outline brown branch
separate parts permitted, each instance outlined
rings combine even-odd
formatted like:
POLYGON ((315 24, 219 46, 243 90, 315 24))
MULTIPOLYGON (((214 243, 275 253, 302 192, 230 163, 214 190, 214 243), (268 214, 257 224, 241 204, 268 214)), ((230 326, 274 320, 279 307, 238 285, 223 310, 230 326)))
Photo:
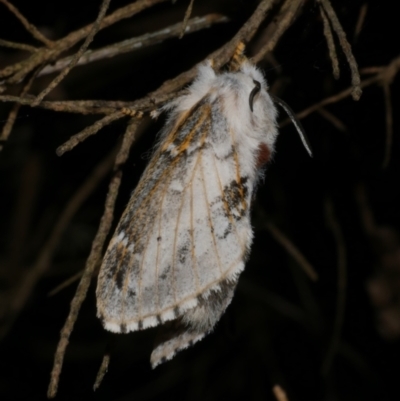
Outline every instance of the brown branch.
POLYGON ((322 373, 326 376, 329 372, 334 358, 340 346, 340 340, 344 319, 346 300, 347 274, 346 249, 342 231, 334 212, 334 208, 331 200, 328 199, 326 203, 326 217, 327 223, 334 237, 337 248, 337 255, 338 277, 337 285, 338 285, 337 291, 336 314, 332 338, 325 358, 322 365, 322 373))
MULTIPOLYGON (((121 181, 122 174, 120 168, 123 163, 125 163, 128 157, 130 148, 135 138, 135 132, 138 127, 138 124, 134 116, 130 121, 124 136, 122 144, 114 162, 114 167, 115 173, 110 183, 105 205, 105 209, 96 235, 92 245, 91 251, 87 260, 85 268, 74 297, 71 303, 70 312, 62 329, 60 338, 55 355, 48 391, 48 397, 52 398, 56 395, 65 352, 69 342, 69 337, 72 331, 78 316, 80 308, 86 296, 91 280, 93 273, 100 262, 102 257, 102 252, 105 241, 112 224, 114 208, 115 203, 121 181)), ((101 374, 103 375, 107 372, 100 369, 98 376, 99 384, 102 379, 101 374)))
POLYGON ((30 52, 31 53, 33 53, 37 51, 38 50, 36 47, 29 45, 26 44, 9 41, 2 39, 0 39, 0 46, 2 46, 30 52))
MULTIPOLYGON (((11 76, 11 77, 7 79, 7 84, 12 84, 20 82, 30 71, 40 64, 55 60, 59 55, 72 47, 80 41, 88 36, 94 25, 90 24, 73 32, 72 32, 63 38, 55 42, 51 49, 47 48, 42 48, 28 58, 22 61, 7 67, 0 71, 0 78, 11 76)), ((101 30, 110 26, 123 19, 129 18, 142 11, 156 4, 168 1, 166 0, 138 0, 128 5, 120 8, 113 13, 105 17, 101 23, 99 30, 101 30)))
POLYGON ((93 135, 97 133, 101 129, 106 126, 110 124, 114 121, 125 117, 125 114, 120 110, 113 113, 97 121, 92 125, 84 129, 84 130, 73 136, 66 142, 62 145, 57 148, 56 152, 58 156, 62 156, 66 152, 71 150, 80 143, 87 139, 88 137, 93 135))
POLYGON ((25 304, 37 282, 50 265, 55 251, 65 230, 73 217, 83 203, 94 190, 105 176, 110 170, 115 157, 115 150, 113 150, 93 171, 78 189, 65 207, 41 251, 35 263, 24 275, 14 293, 11 301, 9 304, 9 314, 7 324, 1 327, 0 338, 4 336, 19 313, 25 304))
POLYGON ((360 7, 360 10, 358 18, 355 29, 354 35, 353 42, 356 42, 360 34, 365 21, 366 16, 368 9, 368 5, 369 4, 365 3, 360 7))
POLYGON ((324 35, 326 39, 330 58, 332 66, 334 78, 339 80, 340 74, 340 70, 333 35, 328 19, 323 8, 320 6, 320 13, 322 18, 323 24, 323 29, 324 35))
POLYGON ((51 297, 55 295, 64 289, 68 287, 72 284, 77 281, 82 277, 83 273, 83 271, 80 271, 78 272, 62 282, 62 283, 57 286, 52 290, 48 293, 48 297, 51 297))
MULTIPOLYGON (((76 66, 84 65, 89 63, 107 58, 111 58, 118 55, 134 51, 162 42, 167 39, 179 36, 180 31, 182 24, 178 23, 158 31, 122 41, 96 50, 89 50, 85 52, 79 60, 76 66)), ((186 32, 192 33, 219 23, 227 22, 228 18, 224 16, 216 14, 209 14, 202 17, 196 17, 188 21, 187 24, 186 32)), ((52 73, 60 70, 70 63, 73 57, 67 57, 52 65, 48 65, 41 71, 40 76, 52 73)))
MULTIPOLYGON (((13 106, 3 127, 3 129, 0 135, 0 152, 4 149, 4 144, 8 139, 13 127, 20 109, 21 105, 20 103, 15 103, 13 106)), ((40 70, 39 67, 34 73, 26 84, 21 91, 20 96, 22 99, 27 94, 30 89, 40 70)))
POLYGON ((0 0, 0 3, 3 3, 16 17, 22 24, 25 28, 34 38, 43 43, 47 46, 51 47, 54 43, 54 42, 48 39, 32 24, 24 17, 14 5, 8 2, 8 0, 0 0))
POLYGON ((278 385, 274 385, 273 389, 272 389, 276 399, 278 400, 276 401, 289 401, 288 397, 287 397, 286 393, 282 387, 278 385))
POLYGON ((55 88, 68 74, 75 66, 78 62, 80 58, 85 52, 99 30, 101 23, 104 18, 109 6, 111 0, 103 0, 101 5, 99 14, 90 31, 84 42, 76 54, 75 54, 70 62, 52 82, 39 94, 35 100, 32 105, 36 106, 43 100, 45 96, 55 88))
POLYGON ((95 391, 98 389, 102 382, 106 373, 107 373, 108 368, 110 360, 110 355, 111 354, 107 353, 103 356, 103 359, 101 365, 97 374, 93 388, 94 392, 95 391))
POLYGON ((328 121, 336 128, 340 131, 344 132, 347 131, 347 127, 345 125, 341 120, 331 113, 324 108, 322 107, 317 110, 317 111, 320 115, 328 121))
POLYGON ((189 6, 188 7, 185 13, 184 19, 181 25, 181 31, 180 29, 179 39, 182 39, 184 35, 185 34, 189 19, 191 15, 194 2, 194 0, 190 0, 189 6))
POLYGON ((269 40, 258 52, 251 60, 252 62, 257 63, 267 54, 272 51, 283 34, 288 28, 292 23, 294 19, 296 14, 300 8, 304 4, 303 0, 286 0, 277 18, 276 23, 276 28, 273 33, 273 34, 269 40))
POLYGON ((347 40, 346 35, 334 10, 331 5, 330 0, 317 0, 323 8, 327 15, 331 23, 333 28, 337 35, 339 39, 340 44, 346 57, 350 67, 352 79, 352 96, 354 100, 359 100, 361 96, 362 92, 360 84, 360 77, 358 69, 357 63, 352 52, 351 46, 347 40))
POLYGON ((110 183, 105 205, 104 213, 101 219, 98 231, 93 241, 91 250, 81 279, 78 286, 74 297, 71 302, 70 311, 65 323, 61 331, 60 340, 58 344, 54 359, 54 362, 47 394, 49 399, 55 397, 58 387, 59 379, 63 363, 66 348, 69 342, 69 338, 79 313, 80 308, 85 298, 91 281, 92 275, 97 265, 101 259, 103 247, 107 236, 112 224, 114 207, 121 180, 121 172, 117 172, 113 177, 110 183))
POLYGON ((382 168, 386 168, 390 161, 393 136, 393 111, 392 107, 390 87, 389 83, 385 82, 383 85, 385 103, 386 115, 386 142, 384 159, 382 164, 382 168))
POLYGON ((318 275, 312 266, 300 251, 274 224, 266 221, 265 226, 270 233, 277 242, 282 245, 285 249, 293 258, 299 265, 310 279, 313 281, 318 281, 318 275))

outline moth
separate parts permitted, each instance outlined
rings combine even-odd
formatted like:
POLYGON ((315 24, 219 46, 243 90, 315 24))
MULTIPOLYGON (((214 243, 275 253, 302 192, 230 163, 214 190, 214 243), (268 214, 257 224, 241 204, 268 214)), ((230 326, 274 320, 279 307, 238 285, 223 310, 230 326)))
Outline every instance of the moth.
MULTIPOLYGON (((243 56, 243 44, 230 62, 230 70, 220 73, 214 72, 211 60, 200 66, 196 78, 183 94, 163 107, 169 114, 155 150, 118 224, 104 257, 98 278, 97 291, 97 314, 106 329, 113 332, 124 333, 161 325, 161 330, 151 357, 152 367, 172 358, 177 352, 197 342, 212 330, 232 300, 239 276, 244 268, 253 238, 253 232, 250 220, 250 206, 255 188, 265 165, 274 153, 277 134, 277 111, 262 72, 243 56)), ((302 139, 308 149, 305 137, 301 134, 302 139)))

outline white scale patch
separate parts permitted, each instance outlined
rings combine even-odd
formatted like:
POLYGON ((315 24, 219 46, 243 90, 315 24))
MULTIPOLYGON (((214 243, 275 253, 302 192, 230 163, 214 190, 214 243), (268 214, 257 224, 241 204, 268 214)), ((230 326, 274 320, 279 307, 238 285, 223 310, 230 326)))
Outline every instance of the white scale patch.
POLYGON ((151 357, 152 367, 173 357, 175 353, 195 343, 211 331, 231 301, 240 273, 243 269, 253 236, 250 220, 250 206, 254 187, 260 175, 260 153, 272 155, 277 134, 276 123, 276 109, 267 91, 267 85, 261 72, 243 57, 239 70, 217 74, 209 63, 202 65, 195 80, 184 95, 172 101, 162 108, 170 113, 153 156, 130 200, 106 252, 99 275, 96 294, 98 313, 106 329, 115 332, 128 332, 164 324, 164 329, 151 357))

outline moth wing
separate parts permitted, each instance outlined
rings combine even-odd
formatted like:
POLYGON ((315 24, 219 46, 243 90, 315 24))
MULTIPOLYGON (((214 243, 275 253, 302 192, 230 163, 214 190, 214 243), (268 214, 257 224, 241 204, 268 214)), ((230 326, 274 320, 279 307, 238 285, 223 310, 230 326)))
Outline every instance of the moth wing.
POLYGON ((187 310, 196 307, 201 299, 220 289, 219 284, 225 280, 236 281, 238 274, 244 269, 244 259, 251 241, 252 232, 249 219, 249 205, 251 193, 246 178, 241 175, 239 162, 235 148, 234 136, 219 110, 217 102, 212 103, 205 99, 192 109, 181 113, 171 120, 156 151, 132 196, 106 252, 98 279, 97 296, 98 315, 102 319, 106 329, 116 332, 126 332, 153 326, 182 316, 187 310))

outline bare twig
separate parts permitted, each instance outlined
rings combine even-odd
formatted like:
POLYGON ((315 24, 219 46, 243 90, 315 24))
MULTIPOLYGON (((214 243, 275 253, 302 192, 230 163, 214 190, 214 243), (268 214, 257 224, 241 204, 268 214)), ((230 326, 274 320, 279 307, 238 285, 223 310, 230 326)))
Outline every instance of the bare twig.
POLYGON ((327 353, 322 365, 322 373, 326 376, 329 372, 334 358, 339 348, 343 323, 344 319, 346 299, 347 274, 346 259, 346 249, 342 231, 335 215, 333 205, 331 200, 327 200, 326 205, 326 215, 327 223, 329 226, 335 239, 337 248, 338 283, 338 288, 336 308, 336 315, 332 337, 327 353))
POLYGON ((37 106, 49 92, 51 92, 66 76, 75 66, 90 44, 93 40, 95 35, 99 31, 101 23, 105 16, 107 10, 109 6, 111 0, 103 0, 100 9, 100 11, 96 20, 92 26, 91 30, 84 42, 76 54, 75 54, 70 62, 52 82, 39 94, 35 100, 32 105, 37 106))
POLYGON ((358 184, 355 190, 355 196, 363 225, 365 231, 370 237, 377 231, 374 216, 370 205, 368 199, 367 191, 364 184, 358 184))
POLYGON ((300 8, 303 4, 303 0, 287 0, 283 5, 275 24, 276 24, 276 29, 273 34, 269 41, 264 45, 252 59, 253 63, 258 63, 266 54, 272 51, 283 34, 288 28, 292 23, 294 19, 296 14, 300 8))
MULTIPOLYGON (((51 49, 45 48, 40 49, 28 58, 22 61, 7 67, 0 71, 0 77, 10 77, 7 80, 7 84, 12 84, 20 82, 30 71, 40 64, 55 60, 59 55, 72 47, 77 43, 88 36, 94 25, 90 24, 73 32, 56 42, 51 49)), ((123 19, 129 18, 138 13, 156 4, 168 1, 166 0, 139 0, 118 9, 111 14, 105 17, 101 23, 99 30, 101 30, 110 26, 123 19)))
POLYGON ((289 401, 288 397, 287 397, 286 393, 282 387, 278 385, 274 385, 273 389, 272 389, 275 396, 277 400, 278 401, 289 401))
POLYGON ((358 69, 357 63, 352 52, 351 46, 347 40, 346 35, 334 10, 329 0, 317 0, 323 8, 332 24, 332 26, 337 35, 339 39, 340 44, 346 57, 350 67, 352 78, 352 96, 354 100, 358 100, 361 96, 362 92, 360 84, 360 77, 358 69))
POLYGON ((83 273, 83 271, 80 271, 78 272, 67 279, 60 284, 48 293, 48 297, 51 297, 55 295, 64 289, 68 287, 72 284, 77 281, 82 277, 83 273))
POLYGON ((344 132, 347 131, 347 127, 345 125, 341 120, 331 113, 324 108, 322 107, 318 109, 317 112, 328 121, 336 128, 340 131, 344 132))
POLYGON ((20 50, 29 51, 27 52, 33 53, 37 51, 37 48, 33 46, 21 43, 14 42, 5 40, 4 39, 0 39, 0 46, 9 47, 7 48, 12 48, 20 50))
POLYGON ((189 19, 191 15, 194 2, 194 0, 190 0, 190 1, 189 5, 185 13, 184 19, 181 25, 181 30, 179 36, 180 39, 182 39, 185 33, 188 23, 189 19))
POLYGON ((108 125, 114 121, 122 118, 126 115, 121 111, 117 111, 97 121, 92 125, 84 129, 84 130, 73 136, 66 142, 62 145, 57 148, 56 152, 58 156, 62 156, 66 152, 71 150, 80 143, 87 139, 90 136, 96 134, 99 130, 108 125))
POLYGON ((110 360, 110 355, 111 354, 107 353, 103 356, 103 359, 101 365, 97 374, 93 388, 94 392, 95 391, 98 389, 102 382, 106 373, 107 373, 110 360))
POLYGON ((14 293, 11 301, 9 304, 9 314, 7 324, 1 328, 0 337, 5 334, 21 310, 37 282, 43 274, 49 267, 62 235, 69 224, 72 218, 79 209, 83 203, 98 185, 104 177, 110 170, 115 157, 115 150, 113 150, 93 171, 75 193, 69 201, 60 216, 49 237, 35 263, 24 275, 20 283, 14 293))
POLYGON ((0 3, 3 3, 17 18, 22 24, 25 28, 34 38, 43 43, 47 46, 51 47, 54 43, 54 42, 45 37, 39 30, 24 17, 14 5, 8 2, 8 0, 0 0, 0 3))
POLYGON ((339 80, 340 74, 340 70, 333 35, 328 19, 323 8, 320 6, 320 11, 323 22, 323 29, 324 35, 326 39, 329 53, 329 56, 331 60, 334 78, 339 80))
POLYGON ((384 82, 383 86, 385 102, 386 114, 386 140, 385 153, 382 165, 382 168, 386 168, 390 161, 392 144, 393 132, 393 111, 392 107, 390 87, 389 83, 384 82))
MULTIPOLYGON (((179 23, 158 31, 122 41, 96 50, 89 50, 84 53, 75 66, 83 65, 107 58, 111 58, 121 54, 138 50, 161 42, 169 38, 177 37, 183 24, 179 23)), ((227 22, 228 18, 224 16, 216 14, 210 14, 202 17, 195 17, 187 22, 186 32, 191 33, 211 26, 218 23, 227 22)), ((40 76, 49 74, 60 70, 70 63, 73 57, 67 57, 52 65, 48 65, 41 71, 40 76)))
POLYGON ((366 16, 368 9, 368 3, 365 3, 361 6, 354 34, 353 42, 356 42, 360 34, 365 21, 366 16))
POLYGON ((279 242, 294 259, 299 265, 310 279, 313 281, 318 281, 318 275, 312 266, 300 251, 274 224, 266 221, 265 226, 277 242, 279 242))
POLYGON ((78 286, 74 297, 71 302, 70 311, 65 323, 61 331, 60 340, 57 347, 47 395, 51 398, 55 397, 58 387, 59 379, 63 363, 66 348, 69 342, 69 338, 79 313, 80 308, 84 300, 91 281, 92 275, 96 266, 100 261, 104 244, 112 223, 114 207, 121 180, 121 172, 117 172, 113 177, 110 183, 105 205, 104 213, 101 219, 98 231, 93 241, 91 251, 89 256, 81 279, 78 286))
MULTIPOLYGON (((3 150, 4 144, 8 139, 13 127, 17 117, 21 104, 15 102, 10 112, 6 122, 0 135, 0 152, 3 150)), ((27 94, 30 89, 40 70, 39 67, 33 74, 29 80, 23 88, 19 96, 22 98, 27 94)))

